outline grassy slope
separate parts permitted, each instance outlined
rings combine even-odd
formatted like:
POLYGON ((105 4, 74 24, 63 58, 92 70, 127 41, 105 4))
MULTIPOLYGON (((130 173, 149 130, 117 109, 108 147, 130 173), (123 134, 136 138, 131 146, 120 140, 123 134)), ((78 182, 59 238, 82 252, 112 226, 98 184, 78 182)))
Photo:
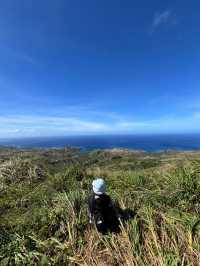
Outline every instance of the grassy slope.
POLYGON ((139 152, 130 152, 118 150, 101 152, 91 152, 90 154, 77 156, 77 151, 65 150, 40 150, 30 151, 0 150, 0 265, 200 265, 200 257, 199 213, 200 209, 200 153, 170 153, 150 154, 139 152), (129 208, 136 212, 135 217, 126 224, 121 225, 122 229, 120 234, 103 236, 99 235, 95 230, 88 227, 87 210, 85 200, 89 192, 92 179, 98 175, 103 176, 108 184, 108 192, 121 208, 129 208))

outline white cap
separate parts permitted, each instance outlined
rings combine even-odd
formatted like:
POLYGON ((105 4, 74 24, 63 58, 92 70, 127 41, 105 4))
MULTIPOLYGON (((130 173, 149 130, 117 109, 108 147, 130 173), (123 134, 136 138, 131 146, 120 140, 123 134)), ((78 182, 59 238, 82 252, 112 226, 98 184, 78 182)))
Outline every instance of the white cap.
POLYGON ((92 183, 94 193, 98 195, 104 194, 106 191, 106 186, 104 180, 102 178, 99 178, 95 179, 92 183))

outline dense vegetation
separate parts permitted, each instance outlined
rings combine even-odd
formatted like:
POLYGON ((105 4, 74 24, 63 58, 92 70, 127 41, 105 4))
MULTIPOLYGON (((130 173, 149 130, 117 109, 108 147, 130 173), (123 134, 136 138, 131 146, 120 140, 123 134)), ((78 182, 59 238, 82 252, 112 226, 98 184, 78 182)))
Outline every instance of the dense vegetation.
POLYGON ((200 265, 200 220, 199 216, 200 208, 200 153, 163 153, 153 154, 115 150, 111 151, 97 151, 86 154, 80 153, 76 150, 63 149, 59 150, 48 150, 22 151, 2 149, 0 153, 0 265, 130 265, 200 265), (115 203, 123 209, 132 209, 136 216, 126 222, 121 222, 121 232, 117 234, 100 235, 93 229, 88 226, 86 198, 90 192, 92 179, 99 175, 103 176, 108 186, 108 191, 115 203))

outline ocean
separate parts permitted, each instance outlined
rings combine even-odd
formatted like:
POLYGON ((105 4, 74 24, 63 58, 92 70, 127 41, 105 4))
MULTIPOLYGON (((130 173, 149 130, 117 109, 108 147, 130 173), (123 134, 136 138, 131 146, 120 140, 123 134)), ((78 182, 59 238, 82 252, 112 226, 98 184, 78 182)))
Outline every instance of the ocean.
POLYGON ((32 138, 10 139, 0 139, 0 146, 6 146, 22 148, 45 148, 74 147, 78 147, 84 151, 88 151, 96 149, 125 148, 130 149, 143 150, 149 152, 157 152, 169 150, 181 151, 200 150, 200 134, 180 134, 175 135, 169 134, 171 135, 112 135, 90 136, 82 136, 60 137, 38 137, 32 138))

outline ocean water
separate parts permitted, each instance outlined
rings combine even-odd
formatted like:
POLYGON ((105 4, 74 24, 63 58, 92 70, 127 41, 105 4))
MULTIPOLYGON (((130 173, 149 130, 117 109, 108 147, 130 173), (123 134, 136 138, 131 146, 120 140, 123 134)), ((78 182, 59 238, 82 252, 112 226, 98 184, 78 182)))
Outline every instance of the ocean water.
POLYGON ((96 149, 121 148, 126 148, 131 149, 142 150, 150 152, 157 152, 165 150, 174 150, 181 151, 196 150, 200 150, 200 134, 183 134, 179 135, 112 135, 104 136, 106 135, 98 136, 82 136, 60 137, 44 137, 17 139, 0 139, 0 146, 7 146, 23 148, 42 148, 65 147, 79 147, 84 151, 96 149))

